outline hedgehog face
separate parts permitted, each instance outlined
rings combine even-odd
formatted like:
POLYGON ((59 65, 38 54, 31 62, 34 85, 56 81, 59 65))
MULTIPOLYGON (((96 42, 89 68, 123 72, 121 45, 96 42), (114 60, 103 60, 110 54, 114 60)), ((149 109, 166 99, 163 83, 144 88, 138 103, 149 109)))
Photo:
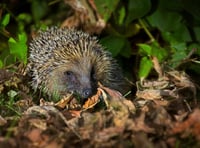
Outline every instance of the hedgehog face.
POLYGON ((67 70, 63 74, 63 79, 64 81, 62 82, 66 83, 66 87, 69 92, 72 92, 77 95, 84 99, 85 98, 87 98, 91 96, 95 91, 94 92, 93 81, 92 83, 90 75, 84 75, 81 73, 79 73, 67 70))
POLYGON ((62 95, 66 95, 68 93, 72 93, 78 96, 83 99, 87 98, 94 94, 96 92, 97 86, 97 81, 95 77, 95 73, 93 68, 91 64, 87 64, 87 66, 83 63, 86 62, 90 63, 88 62, 90 61, 83 60, 79 61, 70 61, 70 62, 58 67, 51 72, 47 77, 48 77, 48 80, 46 84, 45 84, 49 92, 54 92, 62 96, 62 95))

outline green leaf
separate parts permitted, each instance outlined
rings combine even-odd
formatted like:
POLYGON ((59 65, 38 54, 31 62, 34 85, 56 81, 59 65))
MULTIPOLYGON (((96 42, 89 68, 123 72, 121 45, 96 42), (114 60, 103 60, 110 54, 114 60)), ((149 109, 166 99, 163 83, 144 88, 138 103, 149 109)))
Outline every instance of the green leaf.
POLYGON ((17 17, 18 22, 19 21, 22 21, 26 23, 26 24, 31 23, 32 19, 31 15, 27 13, 20 13, 17 17))
POLYGON ((6 13, 8 14, 4 15, 0 23, 2 25, 0 26, 6 27, 8 24, 10 20, 10 14, 6 13))
POLYGON ((185 50, 187 47, 185 42, 173 42, 175 43, 171 44, 171 47, 175 49, 179 52, 181 51, 185 51, 185 50))
POLYGON ((14 63, 16 61, 16 57, 12 57, 14 56, 10 54, 9 47, 5 48, 2 50, 2 51, 0 55, 0 59, 3 63, 3 66, 9 65, 14 63))
POLYGON ((108 36, 106 37, 101 39, 100 42, 103 46, 111 52, 114 57, 118 55, 121 50, 124 46, 125 44, 125 40, 126 42, 125 38, 114 36, 108 36))
POLYGON ((125 40, 125 43, 123 47, 120 52, 120 56, 121 55, 126 58, 129 58, 131 56, 132 50, 130 42, 127 40, 125 40))
POLYGON ((190 35, 189 31, 186 25, 182 23, 180 23, 175 26, 173 32, 172 30, 172 35, 180 42, 188 42, 192 41, 192 39, 190 35))
MULTIPOLYGON (((181 9, 180 4, 178 5, 173 1, 167 1, 169 2, 163 1, 161 1, 158 6, 158 9, 151 15, 147 17, 147 19, 151 26, 156 27, 161 31, 162 35, 167 33, 168 31, 170 36, 178 41, 183 42, 189 42, 192 40, 190 34, 186 25, 187 24, 182 21, 184 20, 183 15, 180 14, 181 9), (176 10, 178 11, 173 11, 176 10), (170 10, 172 11, 169 11, 170 10)), ((169 37, 168 39, 170 39, 169 37)))
POLYGON ((139 48, 139 53, 143 55, 151 56, 152 54, 152 47, 150 45, 146 44, 137 44, 139 48))
POLYGON ((152 56, 153 56, 157 57, 160 62, 163 60, 165 59, 163 58, 166 58, 168 54, 166 50, 164 48, 160 47, 158 43, 157 42, 153 42, 151 45, 152 49, 152 56))
POLYGON ((128 5, 128 14, 126 20, 126 24, 128 24, 134 20, 142 17, 148 13, 150 11, 151 7, 151 1, 149 0, 129 0, 128 5))
POLYGON ((175 11, 180 12, 182 10, 182 6, 181 1, 171 0, 165 1, 167 0, 159 0, 159 7, 158 5, 159 9, 160 9, 160 8, 164 10, 171 11, 175 11))
POLYGON ((173 47, 174 53, 172 54, 172 58, 170 62, 173 63, 170 65, 174 68, 178 66, 182 61, 183 60, 187 57, 186 43, 182 42, 181 44, 181 42, 177 42, 175 45, 175 42, 172 46, 171 44, 172 49, 173 47))
POLYGON ((153 14, 148 17, 147 18, 149 22, 153 27, 157 27, 158 28, 162 31, 164 32, 165 31, 173 31, 177 24, 181 23, 182 17, 179 13, 167 11, 160 9, 156 9, 158 10, 153 13, 153 14))
POLYGON ((21 33, 23 34, 18 34, 18 38, 16 41, 15 39, 11 37, 12 38, 9 38, 8 42, 10 51, 10 55, 11 54, 15 56, 20 60, 24 62, 26 65, 27 59, 27 44, 26 46, 27 37, 25 33, 21 33))
POLYGON ((200 27, 194 27, 194 31, 196 39, 196 40, 200 42, 200 27))
POLYGON ((158 43, 156 42, 151 43, 150 45, 146 44, 138 44, 139 48, 139 53, 142 55, 150 56, 154 56, 158 58, 159 61, 161 61, 168 55, 166 50, 164 48, 160 47, 158 43))
POLYGON ((152 61, 148 58, 147 57, 143 57, 140 62, 139 70, 139 74, 138 74, 140 79, 143 79, 147 77, 151 70, 153 66, 153 65, 152 61))
POLYGON ((104 20, 107 22, 110 17, 112 13, 116 8, 116 7, 119 2, 119 0, 108 0, 104 1, 100 0, 94 0, 95 4, 96 4, 97 10, 104 20))
POLYGON ((189 47, 189 51, 194 50, 195 48, 196 52, 194 52, 200 56, 200 43, 194 43, 190 45, 189 45, 188 49, 189 47))
POLYGON ((119 13, 118 24, 121 25, 123 24, 126 14, 125 9, 125 7, 121 7, 119 10, 119 13))
POLYGON ((47 1, 41 0, 43 1, 39 0, 33 0, 31 4, 32 4, 31 7, 32 12, 33 16, 33 19, 37 22, 43 17, 47 14, 48 10, 48 6, 47 1))

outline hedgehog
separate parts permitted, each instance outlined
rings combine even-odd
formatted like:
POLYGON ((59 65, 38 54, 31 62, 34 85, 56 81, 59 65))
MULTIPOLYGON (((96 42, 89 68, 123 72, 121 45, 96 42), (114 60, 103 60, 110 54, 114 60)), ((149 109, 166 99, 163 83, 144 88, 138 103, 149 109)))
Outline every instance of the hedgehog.
POLYGON ((38 35, 30 42, 29 47, 29 55, 27 68, 27 72, 31 79, 30 84, 34 90, 41 90, 50 96, 52 96, 55 94, 60 97, 65 95, 71 93, 78 96, 83 99, 85 99, 95 94, 98 87, 98 83, 100 83, 104 86, 118 91, 125 94, 124 89, 123 89, 126 85, 125 79, 122 73, 122 71, 117 62, 112 56, 110 52, 103 47, 98 41, 97 37, 93 36, 78 30, 72 29, 54 27, 50 27, 45 31, 39 31, 38 35))

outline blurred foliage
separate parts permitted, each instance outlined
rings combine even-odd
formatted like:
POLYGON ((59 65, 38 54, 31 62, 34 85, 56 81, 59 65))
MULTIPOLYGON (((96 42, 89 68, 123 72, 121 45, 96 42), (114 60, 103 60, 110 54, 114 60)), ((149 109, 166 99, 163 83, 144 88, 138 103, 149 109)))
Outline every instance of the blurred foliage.
MULTIPOLYGON (((108 25, 101 34, 100 41, 107 49, 113 53, 113 56, 119 59, 126 59, 123 66, 128 68, 132 65, 132 70, 129 72, 137 71, 136 78, 146 78, 152 70, 153 66, 151 59, 152 56, 156 56, 159 60, 160 64, 170 68, 181 68, 185 70, 191 70, 199 74, 200 74, 199 60, 200 52, 200 11, 199 7, 200 3, 198 0, 193 0, 192 2, 185 0, 108 0, 104 1, 100 0, 94 0, 98 12, 108 25), (183 65, 187 62, 187 66, 183 65)), ((27 37, 33 29, 46 28, 45 26, 60 25, 70 13, 71 8, 65 4, 60 0, 29 0, 15 1, 5 1, 0 4, 0 37, 1 41, 0 50, 0 66, 3 67, 15 63, 16 61, 23 62, 25 65, 27 61, 27 37)), ((122 64, 125 61, 121 60, 122 64)))
MULTIPOLYGON (((198 60, 200 55, 199 53, 200 49, 199 31, 200 27, 199 25, 200 21, 198 16, 200 15, 200 10, 198 9, 199 1, 195 0, 191 3, 185 0, 168 0, 170 1, 160 0, 155 1, 147 0, 131 0, 127 1, 120 1, 117 8, 113 12, 113 13, 108 21, 110 25, 107 29, 110 34, 101 40, 103 40, 102 44, 107 47, 116 56, 122 56, 124 52, 133 54, 127 54, 127 58, 134 55, 139 56, 139 61, 136 61, 140 67, 135 71, 139 71, 137 77, 144 78, 148 76, 153 66, 151 59, 152 56, 156 56, 160 63, 170 68, 178 68, 181 66, 185 69, 189 69, 199 73, 199 62, 198 60), (126 40, 131 46, 125 49, 122 45, 126 40), (190 63, 191 67, 184 67, 184 63, 187 59, 190 63), (114 40, 112 40, 109 36, 116 35, 114 40), (191 56, 190 54, 194 51, 195 51, 191 56), (141 39, 134 39, 138 37, 141 39), (111 39, 113 42, 115 43, 111 43, 111 39), (194 67, 191 65, 195 65, 194 67)), ((98 7, 100 13, 102 8, 98 7)))
MULTIPOLYGON (((24 29, 24 25, 22 22, 23 19, 19 19, 21 18, 19 17, 16 18, 18 23, 18 30, 17 37, 12 37, 8 31, 6 30, 6 26, 9 24, 10 20, 10 15, 12 14, 6 13, 2 18, 0 22, 0 30, 2 34, 8 38, 7 43, 6 42, 1 44, 0 51, 1 52, 0 59, 0 67, 1 67, 14 63, 18 60, 26 64, 27 60, 27 43, 26 45, 27 39, 27 35, 24 29)), ((19 15, 22 16, 22 15, 23 14, 19 15)))

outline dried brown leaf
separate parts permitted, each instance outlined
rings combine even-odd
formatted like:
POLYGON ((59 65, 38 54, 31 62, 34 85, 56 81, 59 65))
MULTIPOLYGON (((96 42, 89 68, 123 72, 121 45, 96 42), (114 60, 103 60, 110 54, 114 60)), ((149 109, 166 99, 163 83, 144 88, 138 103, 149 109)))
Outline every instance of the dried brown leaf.
POLYGON ((160 90, 154 90, 146 89, 148 90, 139 91, 138 90, 136 94, 137 98, 142 98, 147 100, 162 99, 162 98, 160 90))
POLYGON ((69 114, 70 113, 72 117, 81 117, 81 111, 71 110, 69 110, 69 114))
POLYGON ((95 134, 95 141, 99 142, 102 143, 100 142, 105 142, 111 140, 113 137, 118 136, 123 133, 124 129, 123 127, 108 127, 110 128, 106 128, 99 132, 95 134))
POLYGON ((37 128, 42 130, 46 130, 47 129, 47 125, 46 120, 39 119, 35 118, 31 119, 29 119, 29 121, 30 125, 31 125, 37 128))
POLYGON ((27 132, 26 133, 27 138, 32 142, 28 144, 31 146, 29 147, 34 147, 41 148, 45 147, 46 148, 61 148, 62 146, 61 142, 60 144, 59 141, 57 139, 53 139, 52 141, 52 137, 49 133, 49 135, 47 134, 43 134, 41 130, 37 129, 34 129, 30 130, 27 132))
POLYGON ((61 108, 65 108, 68 103, 69 105, 69 103, 73 98, 73 94, 72 93, 65 96, 63 96, 63 97, 60 101, 55 104, 55 106, 57 106, 61 108))
POLYGON ((199 109, 195 109, 189 116, 188 119, 183 122, 176 122, 173 127, 170 131, 171 134, 179 134, 183 135, 187 134, 186 135, 190 134, 195 135, 198 140, 200 140, 200 117, 199 119, 200 115, 200 111, 199 109))
POLYGON ((97 89, 97 93, 91 97, 87 99, 87 100, 84 104, 82 108, 84 109, 82 110, 86 110, 92 108, 100 101, 100 97, 102 94, 102 90, 98 88, 97 89))
POLYGON ((42 137, 41 136, 42 130, 37 128, 32 129, 31 131, 27 131, 27 133, 26 134, 30 141, 31 140, 33 142, 37 142, 38 143, 42 142, 42 137))
MULTIPOLYGON (((195 84, 194 84, 190 78, 185 72, 175 71, 169 71, 171 72, 167 72, 167 75, 170 79, 176 86, 177 91, 180 91, 181 94, 184 92, 188 92, 188 96, 192 98, 192 100, 193 98, 195 102, 197 105, 196 94, 197 92, 195 84), (189 92, 191 91, 192 93, 192 97, 191 94, 189 92), (184 91, 181 92, 181 90, 182 90, 184 91)), ((184 94, 183 96, 185 96, 184 94)))
POLYGON ((127 107, 128 107, 128 110, 133 113, 134 112, 136 111, 136 108, 132 101, 126 99, 122 99, 123 104, 127 107))
POLYGON ((140 116, 134 119, 134 120, 130 126, 129 128, 131 128, 131 130, 139 132, 140 131, 142 131, 148 133, 155 133, 155 129, 148 126, 145 122, 145 116, 146 116, 144 112, 141 112, 140 116))
POLYGON ((98 83, 99 87, 106 91, 106 94, 107 92, 110 96, 110 97, 114 98, 118 98, 123 97, 121 93, 118 91, 112 89, 104 86, 99 82, 98 83))

